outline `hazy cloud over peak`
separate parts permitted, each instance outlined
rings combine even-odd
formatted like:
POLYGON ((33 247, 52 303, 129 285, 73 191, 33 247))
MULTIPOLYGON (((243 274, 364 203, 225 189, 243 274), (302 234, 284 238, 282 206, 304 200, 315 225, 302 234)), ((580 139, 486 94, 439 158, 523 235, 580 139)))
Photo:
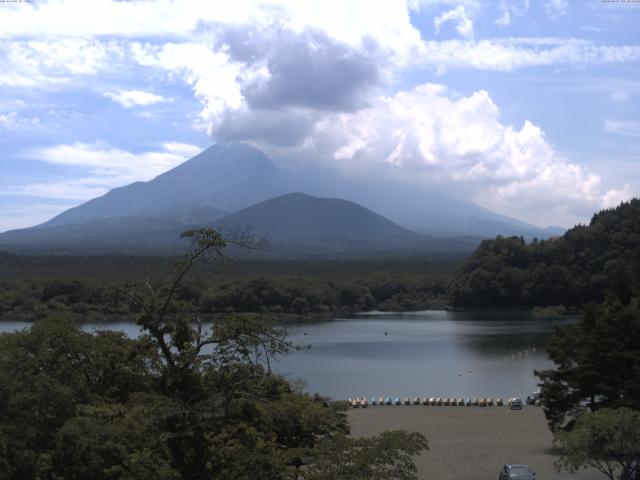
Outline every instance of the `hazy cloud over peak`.
MULTIPOLYGON (((391 177, 433 188, 442 185, 456 185, 456 189, 481 205, 512 214, 530 208, 529 220, 542 225, 548 223, 548 199, 553 198, 557 205, 553 216, 561 222, 571 222, 597 209, 608 206, 609 198, 623 197, 630 192, 628 184, 618 191, 607 189, 601 177, 578 165, 569 162, 554 150, 539 127, 527 121, 519 128, 500 123, 500 110, 485 91, 480 90, 468 96, 457 96, 442 85, 424 83, 411 90, 377 98, 367 107, 354 112, 335 113, 321 117, 303 143, 296 147, 294 157, 309 158, 332 165, 348 175, 380 176, 391 177), (546 209, 533 214, 543 202, 546 209)), ((265 150, 270 151, 270 145, 257 142, 265 150)))

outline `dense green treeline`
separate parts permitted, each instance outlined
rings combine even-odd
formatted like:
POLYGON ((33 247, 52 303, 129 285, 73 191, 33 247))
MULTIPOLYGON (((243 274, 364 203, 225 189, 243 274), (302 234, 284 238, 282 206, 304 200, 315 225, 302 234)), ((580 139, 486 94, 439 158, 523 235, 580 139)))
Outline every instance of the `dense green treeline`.
MULTIPOLYGON (((241 261, 214 266, 206 263, 194 268, 193 277, 182 285, 179 293, 183 299, 194 302, 202 315, 224 312, 249 312, 282 315, 336 315, 371 309, 388 310, 411 310, 440 307, 447 303, 446 288, 456 264, 419 260, 412 262, 402 260, 358 261, 241 261)), ((86 320, 97 320, 112 317, 130 317, 135 311, 113 298, 113 286, 128 281, 160 285, 167 280, 161 265, 167 262, 166 258, 142 257, 38 257, 40 264, 32 258, 5 254, 0 261, 4 262, 0 280, 0 319, 31 320, 55 313, 70 312, 80 315, 86 320)))
POLYGON ((411 276, 359 278, 349 281, 328 281, 311 277, 260 277, 232 282, 221 282, 206 290, 201 298, 200 304, 204 312, 215 311, 264 312, 302 314, 309 313, 348 313, 372 309, 389 310, 409 310, 443 305, 446 301, 446 280, 437 276, 411 276))
MULTIPOLYGON (((397 275, 450 274, 465 256, 450 257, 408 256, 396 256, 390 253, 389 256, 364 259, 347 258, 341 259, 328 258, 308 259, 258 259, 234 258, 230 254, 224 263, 205 261, 194 266, 192 278, 228 279, 259 275, 288 276, 309 276, 337 280, 347 278, 360 278, 384 274, 397 275)), ((0 251, 0 280, 33 279, 89 279, 102 282, 140 281, 150 278, 167 280, 167 265, 171 258, 164 256, 141 256, 118 254, 100 255, 25 255, 0 251)))
POLYGON ((448 291, 454 306, 515 306, 524 307, 552 305, 581 306, 586 303, 603 301, 609 292, 626 301, 640 292, 640 199, 634 199, 613 209, 602 211, 594 215, 588 226, 576 226, 561 237, 542 241, 525 242, 521 237, 498 238, 482 242, 480 246, 457 271, 448 291))

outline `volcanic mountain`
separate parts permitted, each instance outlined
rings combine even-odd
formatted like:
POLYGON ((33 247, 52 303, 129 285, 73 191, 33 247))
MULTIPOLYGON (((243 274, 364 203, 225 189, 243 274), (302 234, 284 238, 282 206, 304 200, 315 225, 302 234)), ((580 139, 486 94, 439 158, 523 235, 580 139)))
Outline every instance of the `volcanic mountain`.
MULTIPOLYGON (((423 246, 427 237, 471 237, 474 245, 480 237, 490 237, 500 234, 544 238, 556 233, 487 210, 474 204, 414 186, 401 185, 390 180, 359 180, 346 178, 333 171, 311 166, 297 170, 290 170, 279 166, 259 150, 242 143, 216 144, 191 159, 147 182, 137 182, 110 191, 106 194, 63 212, 45 223, 34 227, 0 234, 0 248, 16 249, 95 250, 163 249, 182 245, 176 239, 180 231, 198 225, 251 227, 256 233, 268 235, 276 244, 306 245, 315 250, 326 251, 411 248, 423 246)), ((428 245, 447 245, 430 238, 428 245)))

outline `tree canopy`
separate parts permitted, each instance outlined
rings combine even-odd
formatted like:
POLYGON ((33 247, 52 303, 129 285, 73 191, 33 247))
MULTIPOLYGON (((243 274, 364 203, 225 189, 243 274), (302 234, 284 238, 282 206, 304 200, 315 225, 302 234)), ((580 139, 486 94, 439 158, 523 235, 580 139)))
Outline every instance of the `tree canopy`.
POLYGON ((625 303, 640 292, 640 199, 634 199, 615 208, 596 213, 588 226, 577 226, 567 231, 563 236, 540 241, 534 240, 528 243, 521 237, 498 238, 481 242, 480 246, 459 268, 450 286, 449 292, 452 303, 458 306, 518 306, 525 307, 555 305, 578 306, 591 302, 602 302, 608 293, 613 293, 625 303))
MULTIPOLYGON (((197 305, 200 315, 206 318, 225 313, 257 313, 274 318, 312 318, 340 315, 371 309, 398 311, 441 307, 447 302, 446 291, 454 265, 450 264, 415 260, 415 264, 404 260, 382 261, 257 261, 237 260, 222 263, 199 262, 181 284, 177 295, 197 305)), ((161 259, 154 257, 144 259, 136 257, 33 257, 8 255, 4 262, 0 252, 0 319, 29 321, 49 315, 66 312, 79 315, 86 320, 106 321, 124 318, 134 319, 138 311, 128 302, 114 303, 113 288, 125 282, 144 283, 148 277, 157 288, 171 280, 165 269, 160 268, 161 259)))
POLYGON ((640 411, 640 299, 634 299, 627 305, 613 298, 603 304, 589 306, 578 323, 559 328, 552 337, 547 347, 548 356, 555 364, 555 368, 536 372, 541 381, 542 395, 546 417, 552 429, 556 429, 585 409, 596 410, 607 407, 628 407, 640 411))
POLYGON ((40 319, 28 330, 0 335, 0 480, 51 479, 282 479, 317 478, 325 472, 349 472, 347 478, 368 479, 368 473, 395 472, 391 478, 410 480, 416 478, 412 457, 427 448, 425 438, 418 434, 394 432, 367 439, 348 438, 344 404, 303 393, 270 370, 270 358, 296 348, 287 339, 284 331, 257 317, 235 314, 206 326, 199 322, 197 305, 180 291, 182 283, 196 261, 208 254, 221 255, 225 247, 237 240, 224 238, 214 231, 205 229, 186 233, 194 241, 194 249, 176 264, 172 281, 160 288, 147 284, 130 284, 118 291, 118 296, 131 305, 143 334, 135 340, 115 331, 85 332, 69 314, 40 319), (326 457, 337 450, 352 452, 335 462, 326 457), (367 471, 353 467, 369 462, 373 454, 377 459, 367 471))
POLYGON ((561 452, 561 456, 557 464, 560 469, 565 469, 571 472, 576 472, 588 466, 595 468, 611 480, 634 480, 640 477, 640 412, 625 408, 603 409, 596 412, 583 412, 578 416, 574 428, 568 432, 557 432, 554 437, 554 442, 561 452))

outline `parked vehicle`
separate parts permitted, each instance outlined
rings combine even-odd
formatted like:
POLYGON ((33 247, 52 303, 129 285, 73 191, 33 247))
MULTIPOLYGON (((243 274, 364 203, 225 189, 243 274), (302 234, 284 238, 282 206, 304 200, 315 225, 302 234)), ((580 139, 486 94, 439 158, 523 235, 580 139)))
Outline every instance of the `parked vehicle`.
POLYGON ((535 480, 536 476, 535 472, 531 471, 528 465, 524 464, 505 464, 501 470, 499 476, 499 480, 535 480))
POLYGON ((523 405, 522 399, 517 397, 514 397, 509 400, 509 405, 512 410, 517 409, 522 409, 523 405))

